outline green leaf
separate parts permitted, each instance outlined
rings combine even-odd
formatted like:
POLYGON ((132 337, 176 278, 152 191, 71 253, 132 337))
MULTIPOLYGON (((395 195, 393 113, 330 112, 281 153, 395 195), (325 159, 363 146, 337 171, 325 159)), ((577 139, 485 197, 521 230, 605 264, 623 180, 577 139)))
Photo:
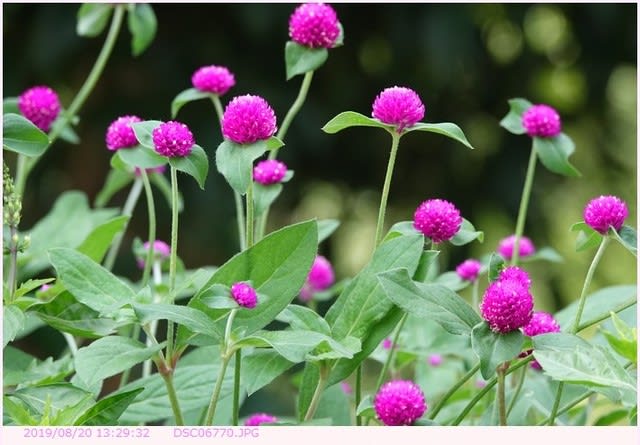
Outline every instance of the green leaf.
POLYGON ((126 227, 130 216, 121 216, 110 220, 96 227, 81 244, 77 247, 77 251, 86 255, 97 263, 101 262, 109 248, 115 236, 126 227))
POLYGON ((140 145, 133 147, 120 149, 114 153, 113 158, 117 158, 119 160, 111 162, 121 162, 134 168, 142 168, 146 169, 158 167, 167 164, 167 158, 156 153, 154 149, 140 145))
POLYGON ((233 189, 242 195, 245 194, 252 180, 252 176, 253 162, 267 151, 267 144, 264 140, 252 144, 242 145, 236 144, 228 140, 224 140, 218 147, 216 151, 216 166, 218 171, 222 174, 233 189))
POLYGON ((101 381, 106 378, 126 370, 138 363, 150 358, 163 347, 165 343, 152 346, 147 346, 130 338, 118 336, 108 336, 99 339, 88 345, 79 349, 76 354, 74 360, 76 372, 81 379, 89 384, 101 381))
POLYGON ((329 336, 331 335, 331 331, 327 322, 316 312, 306 307, 299 305, 289 304, 278 317, 278 321, 287 323, 295 330, 310 330, 329 336))
POLYGON ((42 155, 49 145, 49 139, 47 135, 30 121, 21 115, 11 113, 3 115, 3 148, 29 157, 36 157, 42 155))
POLYGON ((47 406, 49 407, 49 417, 55 417, 58 412, 83 402, 91 400, 91 394, 67 382, 52 384, 29 386, 16 390, 12 395, 27 404, 30 409, 38 414, 42 414, 47 406))
POLYGON ((565 133, 561 133, 557 136, 552 138, 545 138, 533 137, 533 148, 537 153, 543 165, 549 170, 555 173, 571 177, 580 177, 581 175, 577 169, 569 163, 568 159, 575 149, 573 141, 565 133))
POLYGON ((319 364, 311 362, 307 363, 302 374, 302 378, 299 387, 297 403, 297 415, 298 421, 302 421, 305 416, 312 399, 319 380, 319 364))
POLYGON ((488 281, 492 282, 498 279, 500 273, 506 266, 504 258, 496 252, 492 253, 489 261, 488 276, 488 281))
POLYGON ((71 356, 67 355, 56 361, 51 357, 41 361, 10 346, 3 351, 3 383, 4 387, 21 385, 22 386, 54 383, 62 381, 74 372, 71 356), (12 361, 16 359, 20 361, 16 364, 12 361))
POLYGON ((3 114, 7 114, 11 113, 20 115, 21 113, 18 106, 18 97, 5 97, 3 100, 3 114))
POLYGON ((484 239, 484 232, 480 231, 476 231, 472 223, 467 220, 463 218, 462 224, 459 230, 450 241, 454 246, 461 246, 469 243, 476 239, 482 243, 484 239))
POLYGON ((214 322, 204 313, 196 309, 190 307, 159 303, 147 304, 140 304, 134 303, 132 306, 137 317, 141 324, 146 324, 152 321, 163 319, 172 321, 188 328, 193 332, 203 334, 213 338, 217 341, 221 340, 223 333, 214 322))
POLYGON ((45 279, 31 279, 21 284, 14 294, 14 298, 17 299, 25 295, 35 289, 39 288, 43 285, 51 282, 55 280, 54 278, 47 278, 45 279))
MULTIPOLYGON (((586 297, 586 303, 581 318, 581 325, 585 325, 592 324, 594 321, 604 319, 612 312, 617 313, 636 304, 637 285, 617 285, 601 289, 586 297)), ((563 330, 567 330, 572 324, 575 318, 579 302, 577 300, 554 315, 563 330)))
POLYGON ((189 88, 179 93, 173 100, 171 104, 171 114, 172 118, 175 118, 181 108, 186 104, 193 101, 207 98, 211 98, 214 96, 212 93, 201 91, 195 88, 189 88))
POLYGON ((374 409, 373 400, 371 395, 368 395, 362 399, 360 403, 356 408, 356 415, 364 417, 375 418, 376 414, 374 409))
POLYGON ((471 341, 473 350, 480 360, 481 366, 480 370, 483 378, 486 380, 490 379, 495 374, 497 366, 507 361, 514 360, 521 351, 525 338, 521 331, 517 330, 504 334, 500 334, 493 332, 485 321, 482 321, 473 328, 471 332, 471 341))
POLYGON ((613 425, 617 423, 623 419, 629 414, 629 410, 625 409, 619 409, 608 413, 598 418, 593 424, 595 426, 604 426, 613 425))
POLYGON ((75 297, 81 303, 99 312, 108 312, 134 301, 135 294, 131 288, 106 269, 83 254, 68 248, 57 248, 49 250, 49 255, 51 262, 63 284, 75 297))
POLYGON ((143 121, 130 124, 139 143, 144 146, 149 148, 154 149, 154 146, 152 134, 153 130, 158 126, 163 123, 162 121, 151 120, 147 121, 143 121))
POLYGON ((632 329, 623 322, 616 314, 612 312, 611 317, 613 324, 617 331, 617 335, 604 330, 602 332, 612 349, 621 356, 635 364, 637 364, 637 329, 632 329))
POLYGON ((627 225, 621 227, 619 232, 614 229, 612 229, 615 238, 630 252, 637 258, 637 235, 635 229, 627 225))
POLYGON ((318 244, 325 240, 332 235, 339 226, 341 221, 334 219, 326 219, 322 220, 318 220, 318 244))
POLYGON ((144 3, 138 3, 134 4, 129 4, 128 19, 128 28, 132 35, 131 47, 133 56, 138 56, 144 52, 154 39, 157 29, 157 20, 151 5, 144 3))
POLYGON ((414 274, 413 279, 418 282, 431 282, 439 275, 439 265, 437 261, 440 252, 436 250, 424 250, 421 255, 420 261, 417 269, 414 274))
MULTIPOLYGON (((114 195, 132 182, 134 177, 132 173, 114 168, 110 170, 103 186, 96 196, 94 203, 95 207, 100 208, 104 207, 114 195)), ((115 156, 111 159, 120 159, 120 156, 115 156)))
POLYGON ((207 156, 203 148, 196 144, 192 148, 192 150, 189 155, 181 157, 173 157, 169 158, 169 164, 177 170, 185 173, 191 176, 195 179, 202 190, 204 190, 204 184, 207 176, 209 165, 207 156))
POLYGON ((454 292, 442 285, 427 283, 416 283, 412 281, 406 269, 397 269, 379 274, 378 278, 388 298, 405 311, 415 316, 433 320, 442 326, 446 331, 455 335, 471 335, 472 328, 482 321, 470 305, 454 292))
POLYGON ((520 98, 515 98, 508 101, 510 108, 510 110, 506 116, 500 121, 500 125, 508 131, 517 135, 527 133, 522 124, 522 115, 532 104, 527 100, 520 98))
POLYGON ((350 403, 347 396, 339 385, 334 385, 325 389, 320 398, 320 400, 313 419, 320 419, 327 418, 331 419, 330 425, 335 426, 352 426, 350 403))
POLYGON ((414 131, 420 131, 436 133, 446 136, 459 142, 469 148, 474 150, 474 147, 470 144, 460 127, 453 123, 445 122, 443 123, 418 123, 413 126, 406 129, 405 132, 408 133, 414 131))
POLYGON ((456 292, 465 288, 470 284, 470 282, 461 278, 455 271, 450 271, 444 273, 440 275, 435 279, 434 284, 441 285, 449 289, 454 292, 456 292))
POLYGON ((544 247, 539 249, 533 254, 525 257, 521 257, 521 262, 526 263, 542 260, 551 262, 555 263, 559 263, 563 262, 562 256, 554 249, 550 247, 544 247))
POLYGON ((90 37, 95 37, 102 33, 108 23, 114 7, 110 4, 90 3, 84 3, 79 9, 77 15, 77 20, 76 31, 79 36, 90 37))
POLYGON ((254 182, 253 186, 254 188, 254 213, 255 217, 260 217, 267 208, 271 206, 278 197, 282 191, 283 185, 279 183, 267 185, 263 185, 259 183, 254 182))
POLYGON ((51 132, 55 131, 59 131, 59 138, 65 141, 76 145, 80 143, 80 139, 71 124, 78 121, 77 117, 72 118, 69 120, 65 118, 66 111, 62 108, 58 116, 51 125, 51 132))
MULTIPOLYGON (((3 416, 12 419, 14 425, 23 426, 35 426, 39 424, 38 420, 31 415, 22 402, 5 395, 3 398, 3 416)), ((6 421, 2 422, 4 426, 9 426, 6 421)))
POLYGON ((16 305, 8 305, 3 307, 3 348, 10 342, 14 340, 16 336, 23 328, 25 321, 25 315, 16 305))
POLYGON ((74 421, 74 426, 105 426, 118 425, 118 419, 129 405, 130 405, 143 390, 143 388, 139 388, 133 390, 107 396, 99 401, 74 421))
POLYGON ((241 374, 241 380, 249 396, 257 391, 267 385, 295 364, 281 356, 277 351, 265 349, 265 350, 260 349, 253 352, 249 355, 243 355, 242 359, 241 374))
POLYGON ((325 133, 334 134, 347 128, 354 127, 373 127, 382 128, 390 132, 394 131, 394 126, 385 124, 379 121, 356 112, 348 111, 339 114, 329 121, 322 129, 325 133))
POLYGON ((286 74, 287 80, 289 80, 297 75, 306 73, 315 70, 324 64, 328 57, 328 50, 325 48, 310 48, 296 43, 292 41, 288 41, 285 46, 285 54, 286 74))
POLYGON ((571 225, 570 231, 574 232, 578 232, 576 240, 576 251, 578 252, 590 249, 595 247, 599 245, 602 239, 602 235, 594 230, 584 222, 579 222, 571 225))

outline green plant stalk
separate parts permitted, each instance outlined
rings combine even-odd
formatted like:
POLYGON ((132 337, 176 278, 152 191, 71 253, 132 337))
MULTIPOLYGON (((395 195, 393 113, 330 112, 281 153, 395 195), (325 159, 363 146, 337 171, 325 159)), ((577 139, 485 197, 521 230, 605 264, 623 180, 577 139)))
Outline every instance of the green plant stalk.
MULTIPOLYGON (((161 284, 162 280, 161 273, 161 265, 159 261, 153 261, 153 276, 154 288, 161 284)), ((147 336, 146 343, 147 346, 151 346, 153 342, 152 338, 154 338, 156 333, 158 323, 156 319, 150 323, 149 331, 151 335, 147 336)), ((143 363, 142 374, 143 379, 151 374, 151 360, 147 360, 143 363)), ((156 303, 157 301, 155 292, 155 288, 153 291, 153 302, 156 303)))
POLYGON ((478 313, 480 312, 479 307, 479 280, 477 279, 473 282, 472 287, 472 303, 474 310, 478 313))
POLYGON ((242 354, 241 349, 239 349, 235 352, 234 371, 233 401, 232 418, 232 425, 236 427, 239 423, 239 409, 240 387, 241 362, 242 354))
POLYGON ((429 415, 429 419, 435 419, 435 418, 439 412, 444 406, 447 400, 474 375, 477 373, 480 368, 480 362, 473 367, 459 380, 450 388, 438 402, 431 411, 429 415))
POLYGON ((509 405, 507 409, 506 416, 508 417, 512 410, 523 387, 524 383, 526 379, 526 367, 522 369, 515 392, 510 401, 509 405))
MULTIPOLYGON (((229 314, 225 328, 225 331, 220 353, 222 361, 219 372, 209 405, 207 410, 207 414, 205 420, 205 426, 208 426, 212 424, 221 390, 227 367, 231 357, 231 336, 233 321, 237 313, 238 309, 233 309, 229 314)), ((235 380, 234 382, 234 392, 235 390, 235 380)))
POLYGON ((212 95, 211 98, 213 104, 217 115, 219 123, 221 124, 223 116, 223 108, 220 99, 218 95, 212 95))
POLYGON ((245 233, 245 225, 244 210, 241 196, 238 192, 234 190, 234 195, 236 210, 236 217, 238 228, 240 250, 243 251, 246 249, 247 245, 245 233))
MULTIPOLYGON (((171 238, 169 274, 169 303, 173 304, 175 297, 175 290, 177 255, 178 231, 178 195, 177 170, 172 165, 170 169, 171 173, 172 209, 171 238)), ((174 341, 174 323, 168 320, 167 327, 167 360, 171 362, 173 353, 174 341)))
MULTIPOLYGON (((122 211, 122 215, 130 218, 137 203, 143 188, 143 184, 142 179, 138 177, 134 181, 131 188, 122 211)), ((128 220, 119 234, 115 238, 109 250, 105 259, 104 266, 107 270, 112 270, 120 247, 129 222, 128 220)))
POLYGON ((253 246, 254 242, 254 204, 253 191, 254 187, 253 185, 253 181, 249 182, 249 187, 246 194, 246 247, 249 248, 253 246))
POLYGON ((393 361, 395 356, 394 352, 397 347, 401 331, 408 317, 408 313, 406 311, 402 317, 398 324, 396 331, 392 340, 392 345, 386 360, 376 382, 375 393, 379 390, 390 365, 393 361))
POLYGON ((64 332, 62 332, 62 334, 67 344, 72 356, 75 357, 76 354, 78 350, 77 344, 75 339, 74 336, 68 333, 64 332))
MULTIPOLYGON (((126 4, 121 4, 116 6, 109 30, 103 46, 86 80, 68 108, 63 114, 59 123, 49 134, 49 147, 53 144, 60 134, 63 129, 79 111, 82 106, 97 83, 102 73, 111 54, 123 21, 126 4)), ((24 169, 16 179, 17 190, 22 197, 27 178, 31 170, 43 156, 25 160, 25 164, 24 169)))
POLYGON ((509 362, 504 362, 506 363, 498 365, 496 372, 497 380, 497 392, 496 394, 498 411, 499 415, 499 422, 500 426, 506 426, 507 424, 506 406, 505 397, 505 374, 509 366, 509 362))
POLYGON ((537 160, 537 153, 534 147, 532 146, 526 175, 516 224, 515 236, 512 256, 510 265, 515 266, 518 264, 520 253, 520 240, 523 234, 526 217, 532 188, 535 171, 537 160))
POLYGON ((173 381, 173 370, 167 374, 161 373, 166 386, 170 402, 177 426, 184 425, 184 421, 177 396, 177 395, 173 381))
POLYGON ((400 134, 394 131, 395 132, 391 132, 392 144, 384 182, 381 198, 376 228, 375 243, 374 249, 377 248, 381 241, 384 230, 384 223, 386 212, 387 202, 396 158, 400 139, 400 134))
POLYGON ((149 246, 143 272, 142 283, 142 287, 144 287, 148 284, 151 267, 154 255, 154 245, 156 237, 156 221, 155 204, 151 187, 147 173, 144 169, 140 169, 140 173, 144 187, 147 202, 148 218, 148 234, 147 239, 149 243, 149 246))
MULTIPOLYGON (((362 366, 363 365, 359 364, 356 370, 355 389, 355 401, 354 412, 360 404, 361 400, 362 388, 362 366)), ((355 415, 356 422, 356 426, 361 426, 362 421, 361 416, 355 415)))
MULTIPOLYGON (((578 307, 574 321, 569 332, 573 334, 577 333, 579 327, 582 314, 586 301, 586 297, 587 291, 590 286, 593 276, 598 265, 610 240, 609 236, 605 234, 587 272, 579 300, 578 307)), ((557 390, 556 395, 552 409, 551 414, 548 419, 549 425, 554 425, 563 391, 564 383, 560 382, 557 390)))
POLYGON ((320 369, 319 374, 319 380, 313 395, 311 401, 304 419, 306 421, 312 420, 318 407, 321 397, 326 385, 328 376, 328 370, 325 364, 321 362, 319 365, 320 369))

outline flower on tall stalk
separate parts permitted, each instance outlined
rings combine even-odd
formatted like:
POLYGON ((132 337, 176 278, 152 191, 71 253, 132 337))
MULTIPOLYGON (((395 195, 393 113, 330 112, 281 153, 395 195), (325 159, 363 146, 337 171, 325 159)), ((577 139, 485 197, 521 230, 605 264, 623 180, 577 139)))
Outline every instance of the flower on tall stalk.
POLYGON ((472 282, 476 281, 478 277, 482 264, 478 260, 472 259, 467 259, 456 267, 456 272, 459 277, 464 280, 472 282))
POLYGON ((268 159, 260 162, 253 168, 253 179, 257 182, 263 185, 270 185, 280 183, 288 172, 286 164, 277 160, 268 159))
POLYGON ((153 129, 152 136, 153 142, 155 147, 155 151, 161 155, 169 157, 181 157, 188 156, 191 152, 195 142, 193 135, 187 126, 183 123, 175 121, 171 121, 162 123, 153 129))
POLYGON ((250 309, 255 308, 257 304, 257 294, 254 288, 248 284, 243 282, 239 282, 232 285, 230 290, 232 298, 242 307, 250 309))
MULTIPOLYGON (((159 261, 161 262, 169 258, 170 254, 170 246, 162 240, 155 240, 153 244, 153 261, 159 261)), ((144 268, 147 254, 149 250, 150 246, 149 240, 142 244, 143 249, 137 253, 137 264, 140 269, 144 268)))
MULTIPOLYGON (((511 260, 513 256, 515 243, 515 235, 510 235, 500 241, 498 245, 497 250, 500 255, 507 260, 511 260)), ((525 236, 521 236, 519 239, 519 257, 523 258, 534 254, 536 250, 534 244, 529 238, 525 236)))
POLYGON ((229 89, 235 85, 235 76, 226 67, 222 66, 211 65, 209 66, 204 66, 196 70, 192 76, 192 85, 197 89, 203 92, 212 93, 222 97, 229 89))
POLYGON ((517 266, 508 266, 499 273, 498 280, 515 280, 528 289, 531 287, 531 280, 529 274, 523 269, 517 266))
POLYGON ((522 124, 528 135, 532 137, 550 138, 558 135, 561 131, 561 120, 559 115, 555 109, 545 104, 538 104, 530 107, 522 114, 522 124))
POLYGON ((131 124, 141 122, 142 119, 134 115, 126 115, 118 118, 111 123, 107 129, 105 137, 106 146, 109 150, 114 151, 124 148, 129 148, 138 145, 137 139, 131 124))
POLYGON ((247 426, 258 426, 262 424, 268 423, 272 423, 277 421, 277 417, 264 413, 257 413, 252 415, 246 419, 244 425, 247 426))
POLYGON ((269 139, 277 131, 275 113, 266 100, 259 96, 251 95, 244 95, 233 98, 226 107, 222 119, 222 131, 224 136, 228 139, 237 144, 251 144, 261 140, 269 139))
POLYGON ((300 5, 296 8, 290 17, 289 24, 289 35, 293 41, 301 45, 312 48, 332 48, 335 44, 339 36, 340 32, 339 22, 335 10, 329 5, 321 3, 308 3, 300 5))
POLYGON ((417 93, 410 88, 394 86, 383 90, 376 98, 373 104, 372 116, 383 123, 396 126, 397 132, 401 133, 407 128, 411 127, 423 119, 425 112, 425 107, 417 93))
POLYGON ((532 317, 533 309, 533 298, 527 285, 528 280, 523 275, 519 278, 500 278, 489 285, 485 292, 480 307, 481 314, 484 320, 486 320, 491 330, 500 334, 505 334, 523 327, 528 324, 532 317))
POLYGON ((460 229, 463 221, 459 211, 453 204, 448 201, 439 199, 431 199, 421 203, 414 213, 414 220, 413 224, 414 228, 421 232, 433 242, 438 243, 450 240, 460 229))
POLYGON ((619 231, 628 215, 628 211, 626 203, 618 197, 609 195, 610 196, 602 196, 592 199, 586 206, 583 213, 585 223, 593 229, 605 236, 611 227, 617 231, 619 231))
POLYGON ((58 96, 54 90, 46 86, 35 86, 23 92, 18 99, 18 107, 23 116, 29 120, 41 130, 47 132, 50 130, 51 126, 61 111, 61 105, 58 96))
POLYGON ((423 392, 420 387, 411 381, 405 380, 394 380, 383 385, 377 393, 374 400, 374 408, 377 415, 378 419, 388 426, 394 426, 411 425, 419 418, 423 415, 427 408, 423 392))
POLYGON ((315 293, 328 289, 335 281, 335 276, 333 268, 330 262, 323 255, 317 255, 313 263, 305 283, 300 292, 300 299, 303 301, 310 301, 313 297, 315 293))
MULTIPOLYGON (((557 322, 552 315, 546 312, 538 311, 533 313, 533 315, 529 323, 522 328, 524 334, 531 337, 547 333, 557 333, 561 331, 560 325, 557 322)), ((531 367, 538 370, 543 369, 535 359, 531 363, 531 367)), ((532 350, 529 350, 519 355, 522 357, 531 354, 532 350)))

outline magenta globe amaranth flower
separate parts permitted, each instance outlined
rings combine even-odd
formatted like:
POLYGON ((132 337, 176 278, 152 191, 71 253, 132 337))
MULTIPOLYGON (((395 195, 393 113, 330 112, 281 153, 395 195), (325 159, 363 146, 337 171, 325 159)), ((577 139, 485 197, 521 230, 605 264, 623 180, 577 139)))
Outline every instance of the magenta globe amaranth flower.
POLYGON ((529 136, 534 137, 549 138, 557 136, 561 131, 561 122, 559 114, 557 113, 555 109, 547 105, 540 104, 538 105, 533 105, 524 112, 522 116, 522 124, 529 136))
MULTIPOLYGON (((530 337, 547 333, 557 333, 561 331, 560 326, 551 314, 540 311, 538 312, 534 312, 530 322, 522 329, 524 334, 530 337)), ((538 361, 534 359, 531 363, 531 367, 538 370, 542 369, 538 361)), ((526 356, 531 354, 532 350, 529 350, 519 356, 526 356)))
POLYGON ((304 285, 300 292, 300 299, 304 301, 310 301, 315 293, 328 289, 335 282, 335 276, 333 268, 330 262, 323 255, 317 255, 313 263, 304 285))
POLYGON ((246 419, 244 425, 247 426, 258 426, 262 424, 268 423, 272 423, 277 421, 277 417, 264 413, 257 413, 252 415, 246 419))
POLYGON ((242 282, 238 282, 231 286, 231 295, 236 302, 242 307, 250 309, 254 308, 257 304, 257 294, 254 288, 246 283, 242 282))
POLYGON ((443 362, 443 358, 441 354, 432 354, 428 357, 427 361, 431 366, 435 367, 440 366, 443 362))
MULTIPOLYGON (((159 261, 161 262, 168 258, 169 258, 171 249, 168 244, 161 240, 155 240, 153 243, 153 261, 159 261)), ((143 248, 140 254, 137 258, 137 263, 139 268, 144 268, 146 259, 146 255, 148 252, 150 247, 150 243, 148 241, 143 244, 143 248)))
POLYGON ((156 152, 163 156, 172 157, 183 157, 189 155, 195 143, 193 135, 187 126, 180 122, 174 121, 170 121, 159 125, 152 131, 152 137, 156 152))
POLYGON ((585 223, 593 229, 603 235, 606 235, 611 226, 617 231, 619 231, 628 215, 628 211, 626 203, 622 200, 615 196, 601 196, 591 200, 586 206, 583 214, 585 223))
POLYGON ((481 315, 487 322, 492 331, 503 334, 516 330, 526 325, 531 320, 533 308, 533 298, 528 289, 521 281, 513 279, 499 279, 490 284, 486 290, 482 301, 480 305, 481 315))
POLYGON ((391 426, 411 425, 419 418, 423 415, 427 408, 423 392, 418 385, 410 381, 404 380, 395 380, 387 383, 382 386, 376 395, 374 401, 374 408, 378 418, 381 421, 386 425, 391 426))
POLYGON ((376 97, 373 106, 372 116, 384 123, 396 126, 397 132, 402 133, 405 129, 410 127, 422 120, 425 114, 425 107, 417 93, 409 88, 395 86, 384 90, 376 97))
POLYGON ((517 266, 508 266, 500 272, 498 280, 513 280, 518 282, 522 285, 529 289, 531 286, 531 280, 529 274, 523 269, 517 266))
MULTIPOLYGON (((507 260, 511 259, 513 255, 515 243, 515 235, 510 235, 499 242, 497 250, 500 255, 507 260)), ((522 235, 519 240, 519 257, 521 258, 529 256, 535 253, 536 249, 532 241, 528 238, 522 235)))
POLYGON ((389 337, 388 337, 384 339, 382 343, 382 347, 387 350, 392 348, 393 346, 393 342, 391 338, 389 337))
POLYGON ((279 183, 283 180, 287 172, 287 166, 283 163, 274 159, 270 159, 259 162, 254 168, 253 173, 253 179, 257 182, 263 185, 269 185, 279 183))
POLYGON ((211 93, 221 96, 225 94, 229 89, 235 85, 235 77, 227 68, 222 66, 211 65, 202 67, 195 71, 191 78, 193 86, 200 91, 211 93))
POLYGON ((459 230, 462 224, 462 218, 458 209, 451 203, 445 200, 437 199, 431 199, 424 202, 415 210, 413 226, 436 244, 437 243, 450 240, 459 230))
POLYGON ((251 95, 244 95, 233 98, 230 103, 226 106, 222 120, 222 131, 224 136, 233 142, 239 144, 250 144, 262 140, 269 139, 276 131, 276 117, 274 112, 266 100, 259 96, 251 95))
POLYGON ((46 86, 36 86, 27 90, 20 95, 18 99, 18 107, 23 116, 29 120, 41 130, 47 133, 50 129, 52 124, 60 113, 61 105, 58 97, 55 91, 46 86))
POLYGON ((138 145, 137 139, 131 124, 143 121, 139 117, 132 115, 125 115, 127 116, 122 116, 113 121, 108 127, 105 138, 106 145, 109 150, 114 151, 124 148, 129 148, 138 145))
POLYGON ((292 40, 298 44, 312 48, 329 48, 333 47, 340 33, 339 23, 336 12, 331 6, 321 3, 307 3, 301 5, 296 8, 290 17, 289 24, 289 34, 292 40))
POLYGON ((468 259, 463 262, 456 267, 456 272, 459 277, 464 280, 473 282, 478 278, 479 272, 482 266, 480 262, 474 259, 468 259))

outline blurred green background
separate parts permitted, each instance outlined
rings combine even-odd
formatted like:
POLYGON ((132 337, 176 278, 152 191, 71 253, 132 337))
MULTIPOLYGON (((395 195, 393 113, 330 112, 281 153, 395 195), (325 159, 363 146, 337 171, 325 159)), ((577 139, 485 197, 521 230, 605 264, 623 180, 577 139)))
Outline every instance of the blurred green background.
MULTIPOLYGON (((271 212, 271 229, 311 217, 340 219, 343 225, 320 249, 334 263, 338 279, 354 275, 368 259, 372 248, 379 197, 391 140, 384 131, 356 127, 331 136, 319 129, 337 113, 350 109, 369 115, 375 96, 386 87, 397 85, 416 89, 426 106, 425 122, 457 122, 476 149, 474 152, 440 135, 412 133, 402 139, 389 201, 388 224, 412 218, 414 210, 424 199, 441 198, 454 202, 485 236, 485 242, 459 248, 444 247, 443 264, 449 270, 468 257, 478 257, 494 250, 499 240, 513 232, 530 148, 529 137, 510 135, 497 124, 507 112, 509 98, 520 97, 554 106, 562 115, 564 131, 577 143, 571 162, 584 174, 580 179, 560 177, 538 166, 525 232, 538 247, 551 246, 566 259, 561 265, 530 264, 537 309, 556 310, 577 298, 593 252, 574 253, 575 236, 568 228, 581 219, 585 203, 601 194, 615 194, 627 202, 630 212, 628 224, 636 226, 637 137, 637 13, 635 4, 335 4, 345 31, 344 46, 330 51, 329 59, 315 74, 306 103, 290 129, 280 156, 296 174, 271 212)), ((250 93, 266 97, 281 121, 298 92, 301 76, 286 82, 283 53, 288 36, 288 19, 296 4, 155 4, 159 33, 149 49, 137 59, 131 55, 129 31, 122 30, 105 72, 83 109, 76 129, 83 142, 77 146, 58 141, 32 173, 24 199, 23 230, 30 227, 47 212, 60 193, 72 189, 84 190, 92 201, 105 182, 111 154, 103 143, 107 126, 120 115, 135 114, 147 119, 169 120, 171 99, 191 85, 190 77, 197 68, 209 64, 225 65, 235 74, 237 85, 222 98, 225 105, 233 96, 250 93)), ((16 96, 33 85, 46 84, 58 91, 64 106, 68 106, 90 70, 106 35, 83 39, 74 33, 78 4, 4 4, 3 9, 3 96, 16 96)), ((221 264, 238 250, 232 192, 215 169, 212 154, 221 140, 212 104, 203 100, 186 105, 177 116, 193 130, 197 141, 210 154, 211 168, 204 193, 191 178, 180 178, 186 205, 181 217, 179 254, 189 268, 221 264)), ((614 242, 597 271, 592 288, 636 281, 636 261, 614 242)), ((136 271, 130 248, 133 237, 146 235, 146 209, 141 201, 130 227, 115 271, 126 275, 136 271)), ((158 194, 159 237, 169 240, 170 210, 158 194)), ((110 204, 121 207, 127 193, 119 193, 110 204)), ((12 169, 15 159, 5 156, 12 169)))

